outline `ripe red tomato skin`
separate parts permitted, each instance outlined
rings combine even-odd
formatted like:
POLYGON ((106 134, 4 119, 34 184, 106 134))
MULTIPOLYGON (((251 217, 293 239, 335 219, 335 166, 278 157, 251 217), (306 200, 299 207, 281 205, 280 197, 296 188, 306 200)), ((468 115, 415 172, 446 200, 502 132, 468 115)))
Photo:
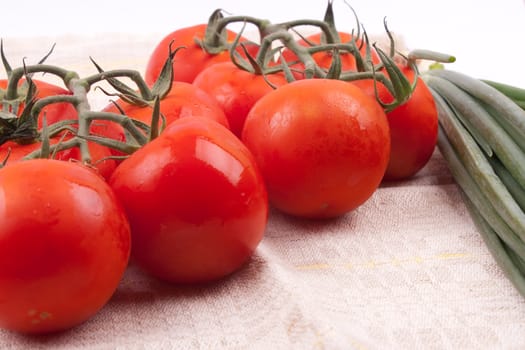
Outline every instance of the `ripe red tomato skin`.
POLYGON ((109 182, 111 186, 124 205, 131 225, 133 245, 132 259, 147 272, 163 280, 176 283, 201 283, 219 279, 239 269, 250 257, 263 236, 268 214, 267 196, 263 181, 251 155, 241 142, 228 129, 211 120, 197 117, 179 119, 168 126, 158 138, 147 144, 120 164, 109 182))
MULTIPOLYGON (((231 131, 240 138, 245 119, 249 111, 256 101, 266 94, 274 89, 260 74, 256 74, 240 69, 231 62, 224 62, 215 64, 203 70, 195 79, 193 84, 215 98, 224 111, 228 120, 231 131)), ((283 74, 267 74, 265 78, 275 86, 282 86, 288 82, 283 74)))
MULTIPOLYGON (((438 115, 434 100, 430 91, 423 80, 418 77, 416 87, 408 102, 387 113, 391 137, 391 155, 384 179, 386 181, 396 181, 410 178, 417 174, 429 161, 435 149, 438 133, 438 115)), ((352 82, 364 90, 369 96, 375 96, 373 84, 370 80, 352 82)), ((385 102, 390 102, 394 99, 382 84, 378 84, 379 98, 385 102)), ((400 64, 399 68, 412 83, 415 75, 411 68, 400 64)))
MULTIPOLYGON (((173 61, 174 80, 192 83, 196 75, 205 68, 213 64, 230 60, 230 54, 228 50, 223 51, 217 54, 209 54, 196 43, 195 39, 203 39, 208 24, 198 24, 173 31, 164 37, 155 48, 149 57, 145 72, 145 82, 152 86, 157 79, 168 56, 170 42, 173 49, 181 46, 185 46, 176 53, 173 61)), ((230 30, 227 30, 228 42, 233 42, 238 34, 230 30)), ((247 45, 250 51, 255 52, 257 49, 257 45, 247 45)), ((246 42, 246 39, 241 37, 240 42, 246 42)))
POLYGON ((41 334, 69 329, 89 319, 104 306, 116 289, 127 266, 130 253, 130 229, 122 207, 105 181, 83 167, 62 161, 38 159, 9 165, 0 170, 0 280, 0 327, 22 333, 41 334))
POLYGON ((367 200, 378 187, 387 165, 390 147, 390 141, 386 116, 378 103, 358 89, 343 81, 323 79, 309 79, 297 81, 281 87, 260 99, 251 110, 246 120, 242 136, 243 141, 254 155, 265 180, 271 205, 284 212, 298 217, 316 218, 328 218, 342 215, 356 208, 367 200))
MULTIPOLYGON (((172 85, 170 92, 164 98, 160 100, 160 111, 166 119, 166 123, 168 124, 180 118, 198 116, 212 119, 227 127, 230 126, 223 110, 219 105, 216 100, 201 89, 189 83, 176 81, 172 85)), ((128 103, 119 99, 117 103, 126 115, 134 119, 139 120, 149 125, 152 117, 152 108, 148 106, 144 107, 128 103)), ((104 108, 104 112, 120 113, 113 103, 104 108)))

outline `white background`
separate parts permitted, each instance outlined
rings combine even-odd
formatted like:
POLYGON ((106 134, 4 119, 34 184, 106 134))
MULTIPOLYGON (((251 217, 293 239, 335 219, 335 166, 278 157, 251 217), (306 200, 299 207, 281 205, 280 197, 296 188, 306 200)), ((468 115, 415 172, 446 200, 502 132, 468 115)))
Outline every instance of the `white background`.
MULTIPOLYGON (((502 81, 525 87, 525 0, 394 0, 357 0, 349 2, 358 14, 361 21, 369 33, 383 33, 383 18, 386 17, 390 30, 402 36, 407 47, 411 49, 430 49, 455 55, 458 61, 449 67, 477 77, 502 81)), ((259 1, 237 0, 194 0, 181 2, 177 1, 153 0, 143 1, 139 3, 95 0, 70 2, 48 0, 35 2, 11 1, 3 5, 0 34, 6 43, 10 40, 28 40, 32 37, 57 36, 72 34, 90 34, 89 40, 95 40, 110 32, 122 32, 142 34, 151 33, 166 34, 178 28, 204 22, 215 8, 221 8, 233 14, 254 16, 268 19, 273 22, 302 18, 322 19, 327 0, 273 0, 259 1)), ((333 0, 339 30, 350 30, 355 27, 353 15, 343 0, 333 0)), ((38 40, 31 45, 40 45, 38 40)))

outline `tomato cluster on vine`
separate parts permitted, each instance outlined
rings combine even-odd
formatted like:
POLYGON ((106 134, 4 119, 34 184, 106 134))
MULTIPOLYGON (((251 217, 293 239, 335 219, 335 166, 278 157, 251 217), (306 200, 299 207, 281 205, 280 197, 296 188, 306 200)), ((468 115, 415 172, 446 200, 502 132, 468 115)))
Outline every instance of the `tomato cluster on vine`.
POLYGON ((389 54, 370 42, 366 33, 358 30, 356 34, 338 31, 333 20, 332 4, 330 0, 323 20, 296 20, 279 24, 248 16, 224 16, 221 10, 214 11, 207 23, 175 30, 160 41, 148 59, 144 77, 138 72, 125 69, 105 71, 93 60, 97 72, 87 77, 43 62, 12 69, 1 52, 8 78, 0 82, 0 162, 0 327, 26 333, 45 333, 67 329, 86 321, 105 305, 116 289, 131 259, 148 274, 171 283, 206 283, 226 277, 247 263, 264 237, 271 208, 293 216, 326 220, 349 213, 367 201, 384 181, 411 178, 427 163, 435 147, 437 134, 437 116, 431 96, 417 74, 414 53, 400 64, 392 40, 389 54), (115 92, 101 91, 116 97, 103 110, 92 111, 86 92, 104 80, 115 92), (226 27, 235 22, 256 25, 260 36, 254 41, 226 27), (53 75, 63 80, 64 88, 33 78, 38 72, 53 75), (296 38, 296 26, 313 25, 319 31, 311 36, 296 38), (130 78, 136 86, 125 85, 120 78, 130 78))

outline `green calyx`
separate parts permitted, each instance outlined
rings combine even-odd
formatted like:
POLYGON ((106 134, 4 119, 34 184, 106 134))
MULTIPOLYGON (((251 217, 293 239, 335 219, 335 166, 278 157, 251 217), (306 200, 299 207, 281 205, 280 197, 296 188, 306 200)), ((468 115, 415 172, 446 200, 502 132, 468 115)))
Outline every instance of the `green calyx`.
POLYGON ((208 20, 204 37, 202 39, 198 38, 195 38, 195 42, 206 52, 210 54, 218 54, 229 50, 230 47, 228 42, 228 38, 227 34, 226 27, 220 27, 220 22, 224 17, 221 9, 216 9, 211 15, 208 20))
POLYGON ((101 66, 90 56, 90 59, 100 74, 87 78, 83 81, 89 86, 98 80, 106 80, 116 91, 116 93, 110 93, 106 92, 107 95, 120 97, 123 101, 139 106, 149 106, 153 107, 154 103, 157 98, 162 99, 170 92, 173 82, 173 67, 172 63, 175 56, 178 51, 185 48, 183 46, 178 47, 174 51, 170 42, 168 56, 162 68, 158 78, 150 89, 138 72, 131 70, 115 70, 108 72, 103 70, 101 66), (126 77, 130 79, 135 83, 137 88, 133 88, 116 79, 119 77, 126 77))
POLYGON ((2 111, 0 111, 0 146, 8 141, 13 141, 22 144, 32 143, 38 140, 39 132, 38 133, 37 119, 34 118, 32 113, 36 100, 36 87, 30 77, 27 78, 19 89, 15 99, 5 100, 6 91, 0 91, 0 100, 2 104, 2 111), (20 108, 23 111, 20 113, 20 108))

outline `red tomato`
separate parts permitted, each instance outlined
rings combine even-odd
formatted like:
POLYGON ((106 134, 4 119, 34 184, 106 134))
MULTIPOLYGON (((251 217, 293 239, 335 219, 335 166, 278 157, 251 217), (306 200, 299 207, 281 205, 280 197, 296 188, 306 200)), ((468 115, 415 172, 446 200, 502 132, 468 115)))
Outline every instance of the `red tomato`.
POLYGON ((387 118, 381 106, 372 98, 366 95, 358 88, 346 82, 326 79, 306 79, 287 84, 261 98, 251 110, 246 119, 242 140, 254 155, 265 180, 271 204, 281 211, 301 217, 324 218, 339 216, 354 209, 366 201, 376 190, 385 172, 389 157, 390 141, 387 118))
MULTIPOLYGON (((168 124, 179 118, 199 116, 212 119, 229 128, 228 121, 224 112, 215 99, 199 88, 189 83, 183 82, 173 82, 170 92, 160 101, 160 110, 166 119, 166 123, 168 124)), ((122 109, 125 114, 130 117, 150 125, 151 123, 153 109, 149 106, 141 106, 128 103, 122 100, 118 100, 117 103, 122 109)), ((112 102, 103 110, 107 112, 121 113, 112 102)))
MULTIPOLYGON (((228 50, 215 54, 211 54, 205 51, 196 41, 196 39, 203 39, 208 24, 200 24, 193 26, 187 27, 176 30, 163 38, 158 44, 149 57, 145 72, 145 80, 150 86, 157 80, 164 64, 168 57, 170 44, 172 48, 184 47, 176 53, 173 62, 174 80, 191 83, 199 72, 205 68, 213 64, 230 60, 230 54, 228 50)), ((233 42, 238 34, 230 30, 227 30, 227 39, 229 43, 233 42)), ((258 50, 258 45, 246 45, 253 54, 258 50)), ((247 42, 245 38, 241 38, 240 42, 247 42)), ((242 49, 238 51, 242 54, 242 49)))
POLYGON ((46 333, 68 329, 89 319, 105 305, 116 289, 127 266, 130 253, 130 227, 123 210, 111 189, 104 180, 85 168, 66 162, 43 159, 15 163, 0 170, 0 327, 22 333, 46 333))
MULTIPOLYGON (((43 108, 39 115, 38 124, 38 128, 42 127, 42 117, 45 113, 47 124, 50 125, 62 120, 74 119, 78 118, 77 112, 73 105, 69 103, 53 103, 43 108)), ((35 79, 32 79, 37 89, 36 98, 40 98, 57 95, 71 95, 71 92, 59 86, 35 79)), ((0 89, 6 89, 8 81, 5 79, 0 79, 0 89)), ((19 81, 19 86, 23 85, 26 80, 23 79, 19 81)), ((18 116, 22 113, 24 105, 22 104, 22 108, 18 112, 18 116)), ((23 98, 26 96, 19 96, 23 98)))
MULTIPOLYGON (((387 114, 391 137, 391 154, 384 180, 399 180, 412 177, 427 164, 433 153, 437 142, 438 130, 438 114, 432 94, 422 79, 418 77, 416 87, 408 101, 387 114)), ((352 83, 363 89, 366 93, 374 98, 375 94, 372 80, 360 80, 352 83)), ((393 97, 382 84, 377 84, 379 98, 384 102, 389 103, 393 101, 393 97)), ((399 67, 408 79, 413 82, 414 78, 414 73, 412 69, 406 66, 401 65, 399 67)))
POLYGON ((282 86, 288 82, 283 74, 267 74, 264 78, 261 74, 256 74, 240 69, 231 62, 225 62, 213 65, 203 70, 194 80, 193 85, 203 90, 216 99, 224 111, 228 120, 231 131, 240 139, 245 118, 249 111, 256 101, 266 94, 274 89, 265 79, 275 86, 282 86))
POLYGON ((110 180, 110 185, 124 205, 130 222, 133 242, 132 257, 144 270, 161 279, 178 283, 190 283, 205 282, 221 278, 239 269, 250 257, 263 237, 268 215, 267 194, 259 171, 250 153, 238 138, 223 126, 208 118, 182 118, 169 125, 163 134, 134 153, 120 164, 110 180))
MULTIPOLYGON (((332 51, 322 51, 312 54, 312 56, 316 63, 322 68, 328 70, 333 62, 333 55, 332 51)), ((357 69, 356 60, 354 55, 348 52, 340 52, 341 64, 341 69, 344 71, 356 71, 357 69)), ((317 33, 306 37, 306 40, 301 39, 297 42, 303 46, 309 47, 313 45, 321 45, 322 33, 317 33)), ((282 53, 283 58, 289 63, 293 62, 299 59, 291 49, 285 49, 282 53)), ((294 70, 295 76, 298 79, 304 78, 304 74, 300 73, 304 71, 304 64, 300 62, 291 66, 294 70)), ((352 35, 344 32, 339 32, 340 42, 343 43, 350 43, 352 39, 352 35)), ((366 54, 366 46, 360 39, 356 39, 357 47, 360 48, 360 53, 364 58, 366 54)), ((380 62, 379 57, 373 48, 371 48, 372 61, 376 64, 380 62)))

